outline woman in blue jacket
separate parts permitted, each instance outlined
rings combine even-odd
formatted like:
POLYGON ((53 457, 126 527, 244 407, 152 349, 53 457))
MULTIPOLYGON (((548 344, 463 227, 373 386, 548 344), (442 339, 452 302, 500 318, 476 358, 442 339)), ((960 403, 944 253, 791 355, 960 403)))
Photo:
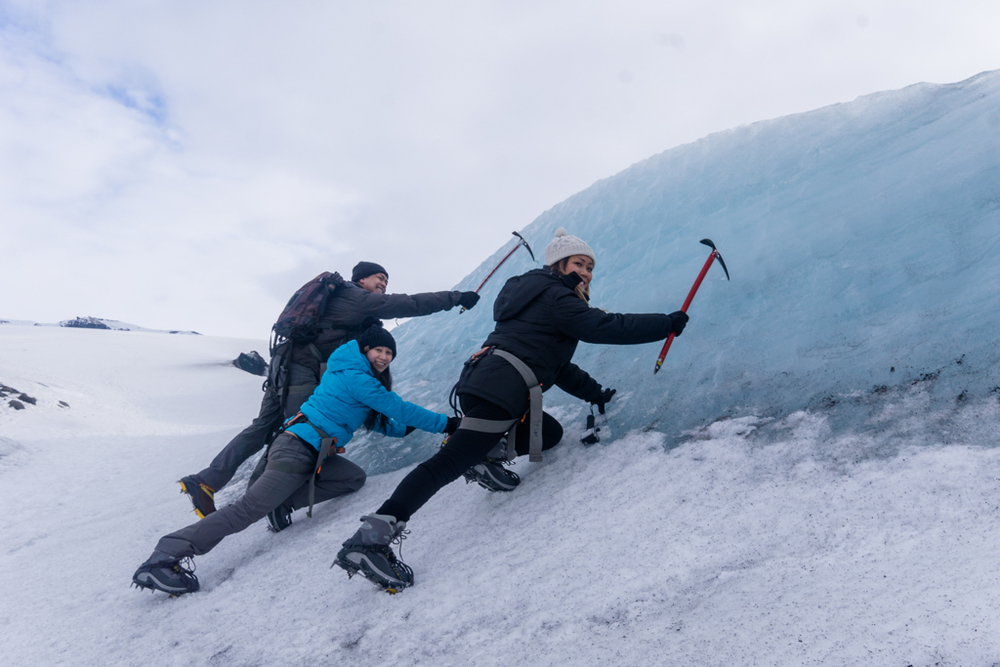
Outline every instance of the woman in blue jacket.
POLYGON ((391 390, 391 377, 388 367, 396 353, 395 341, 387 331, 377 324, 365 330, 359 338, 340 347, 331 355, 320 385, 303 406, 300 413, 288 421, 269 449, 267 468, 239 500, 174 533, 161 538, 149 559, 140 566, 132 578, 135 585, 177 595, 198 591, 198 578, 181 561, 210 552, 225 536, 241 531, 266 515, 272 530, 279 531, 290 525, 292 510, 312 505, 360 489, 367 477, 362 469, 342 456, 346 444, 361 425, 391 437, 402 437, 416 428, 433 433, 454 432, 459 419, 432 412, 403 400, 391 390))

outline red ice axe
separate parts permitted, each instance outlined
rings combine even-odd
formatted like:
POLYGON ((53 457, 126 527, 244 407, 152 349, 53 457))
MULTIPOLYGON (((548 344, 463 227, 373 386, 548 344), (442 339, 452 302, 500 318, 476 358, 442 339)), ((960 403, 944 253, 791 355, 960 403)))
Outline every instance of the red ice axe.
MULTIPOLYGON (((533 261, 536 261, 529 245, 523 237, 517 232, 515 231, 511 233, 520 239, 513 249, 504 256, 497 265, 484 279, 474 292, 478 293, 486 283, 499 268, 517 249, 523 245, 527 250, 531 256, 533 261)), ((467 309, 463 306, 460 310, 460 314, 465 312, 467 309)))
MULTIPOLYGON (((686 313, 695 295, 714 260, 718 260, 726 274, 727 280, 730 279, 726 265, 718 250, 710 239, 703 239, 699 242, 710 247, 712 251, 700 272, 680 310, 686 313)), ((654 375, 659 371, 674 339, 675 335, 671 333, 666 340, 660 353, 654 371, 654 375)))

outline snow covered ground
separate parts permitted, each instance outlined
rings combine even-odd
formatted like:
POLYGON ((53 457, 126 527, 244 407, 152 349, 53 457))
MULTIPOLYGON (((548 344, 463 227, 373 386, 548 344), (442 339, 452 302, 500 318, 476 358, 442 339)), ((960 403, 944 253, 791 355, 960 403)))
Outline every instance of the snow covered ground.
MULTIPOLYGON (((588 449, 578 443, 581 428, 570 422, 565 441, 539 465, 518 464, 525 481, 516 493, 501 496, 456 481, 417 514, 402 553, 416 571, 416 587, 391 597, 329 565, 338 546, 393 488, 405 471, 373 476, 360 493, 319 507, 311 520, 298 511, 293 527, 276 536, 259 523, 196 560, 203 591, 176 600, 129 589, 130 576, 161 535, 196 519, 174 480, 201 467, 256 411, 260 379, 233 368, 227 361, 259 342, 143 333, 5 326, 0 327, 0 381, 36 397, 37 404, 18 411, 0 405, 0 627, 5 665, 466 665, 597 665, 990 665, 1000 661, 1000 583, 996 555, 1000 539, 1000 403, 994 398, 960 408, 949 446, 904 447, 890 457, 878 454, 895 431, 873 437, 832 435, 822 413, 798 412, 776 423, 752 417, 724 420, 685 435, 683 443, 667 452, 657 431, 620 433, 588 449), (756 436, 765 425, 773 434, 764 440, 756 436)), ((920 387, 907 398, 887 400, 884 410, 903 409, 904 400, 921 403, 920 387)), ((908 407, 911 429, 935 416, 908 407)), ((242 489, 238 482, 219 497, 223 504, 242 489)))

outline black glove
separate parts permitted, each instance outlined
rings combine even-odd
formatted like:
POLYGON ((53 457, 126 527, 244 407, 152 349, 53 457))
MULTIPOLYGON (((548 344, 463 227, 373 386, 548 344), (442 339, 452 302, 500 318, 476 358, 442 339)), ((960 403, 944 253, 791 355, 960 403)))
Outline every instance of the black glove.
POLYGON ((600 390, 590 402, 597 406, 600 414, 605 414, 605 406, 611 399, 616 392, 616 389, 609 389, 600 390))
POLYGON ((680 336, 689 320, 689 316, 683 311, 676 311, 668 315, 671 320, 671 332, 676 336, 680 336))
POLYGON ((443 432, 449 435, 453 435, 458 429, 459 424, 462 418, 453 416, 447 418, 447 423, 443 432))
POLYGON ((458 304, 467 310, 472 308, 477 304, 480 299, 480 295, 478 293, 471 291, 462 292, 458 304))

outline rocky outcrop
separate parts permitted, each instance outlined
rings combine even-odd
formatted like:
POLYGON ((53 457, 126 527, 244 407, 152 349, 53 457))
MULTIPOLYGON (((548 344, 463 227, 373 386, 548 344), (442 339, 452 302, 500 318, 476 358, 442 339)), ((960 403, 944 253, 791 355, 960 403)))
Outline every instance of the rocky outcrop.
POLYGON ((98 318, 90 317, 78 317, 74 319, 63 321, 59 323, 61 327, 77 328, 100 329, 110 329, 112 328, 98 318))
POLYGON ((20 410, 25 409, 25 404, 36 405, 36 399, 18 390, 4 384, 0 383, 0 398, 5 398, 9 396, 17 396, 8 401, 8 406, 16 410, 20 410))

